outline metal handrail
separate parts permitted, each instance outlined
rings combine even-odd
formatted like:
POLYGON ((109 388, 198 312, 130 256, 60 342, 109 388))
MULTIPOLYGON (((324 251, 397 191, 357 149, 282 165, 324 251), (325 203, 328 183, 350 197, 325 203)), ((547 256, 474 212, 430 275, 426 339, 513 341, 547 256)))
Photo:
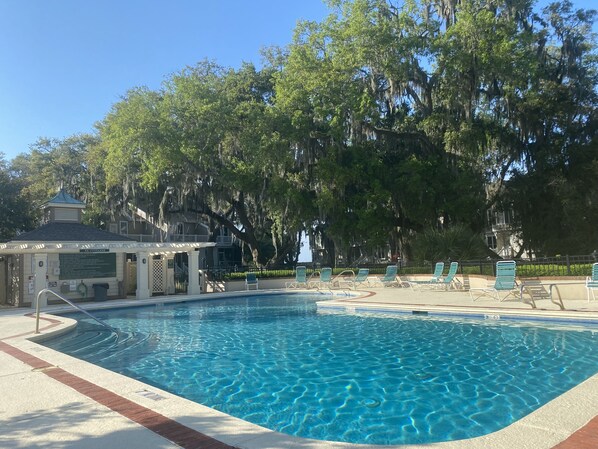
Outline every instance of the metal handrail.
POLYGON ((39 335, 39 331, 40 309, 40 300, 42 293, 50 293, 57 297, 81 312, 85 314, 102 325, 114 332, 118 334, 118 331, 106 323, 102 320, 96 317, 79 306, 78 306, 68 299, 49 289, 43 289, 37 294, 36 309, 36 326, 35 333, 39 335))

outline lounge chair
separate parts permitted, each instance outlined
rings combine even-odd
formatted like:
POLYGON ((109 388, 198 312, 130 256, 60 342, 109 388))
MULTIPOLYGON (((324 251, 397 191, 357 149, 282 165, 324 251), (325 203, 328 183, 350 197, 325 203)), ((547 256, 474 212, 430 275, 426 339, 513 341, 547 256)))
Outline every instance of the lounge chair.
POLYGON ((321 288, 332 288, 332 274, 333 270, 329 267, 325 267, 320 270, 319 279, 316 281, 312 281, 308 283, 308 286, 320 289, 321 288))
POLYGON ((456 276, 458 269, 458 262, 451 262, 447 275, 439 280, 435 285, 439 288, 443 289, 448 290, 452 287, 456 288, 456 284, 461 285, 461 283, 457 278, 456 280, 456 276))
POLYGON ((258 284, 258 280, 255 273, 246 273, 246 277, 245 282, 246 290, 251 290, 249 289, 253 286, 257 290, 259 289, 258 284))
POLYGON ((588 303, 590 300, 590 294, 593 300, 597 299, 595 298, 595 292, 598 288, 598 263, 594 263, 592 267, 592 275, 586 278, 586 284, 588 303))
POLYGON ((307 272, 307 268, 304 266, 296 266, 295 281, 286 282, 285 285, 286 288, 302 288, 300 287, 308 288, 307 272))
POLYGON ((371 279, 371 283, 380 283, 383 287, 392 286, 402 286, 404 282, 406 284, 408 283, 401 281, 398 275, 398 265, 390 265, 386 267, 386 271, 384 276, 371 279))
POLYGON ((369 269, 365 268, 362 268, 358 270, 357 276, 352 270, 346 270, 342 272, 332 280, 333 285, 337 286, 341 288, 344 286, 355 289, 359 286, 364 285, 369 285, 369 269))
POLYGON ((427 280, 410 280, 409 283, 414 290, 416 287, 431 286, 435 286, 439 281, 442 275, 444 268, 444 262, 437 262, 431 279, 427 280))
POLYGON ((354 289, 361 285, 369 285, 369 278, 368 280, 369 273, 369 269, 365 268, 361 268, 363 269, 359 269, 357 274, 353 280, 352 285, 354 289))
POLYGON ((516 261, 500 261, 496 263, 496 277, 494 285, 484 288, 474 288, 470 289, 470 295, 473 301, 478 299, 483 296, 489 296, 493 297, 499 301, 503 301, 510 296, 513 296, 519 299, 520 294, 520 290, 517 285, 516 278, 516 261), (504 292, 505 295, 501 297, 504 292))

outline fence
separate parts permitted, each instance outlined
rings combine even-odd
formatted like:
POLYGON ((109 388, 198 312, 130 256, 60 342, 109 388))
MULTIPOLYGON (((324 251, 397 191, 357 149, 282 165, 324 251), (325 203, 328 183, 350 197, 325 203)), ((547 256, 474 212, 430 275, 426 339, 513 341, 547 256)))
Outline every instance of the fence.
MULTIPOLYGON (((517 263, 517 274, 521 277, 570 276, 588 276, 591 272, 592 264, 598 262, 598 254, 585 255, 545 257, 530 259, 514 259, 517 263)), ((496 260, 492 259, 482 259, 478 260, 457 260, 459 263, 459 273, 492 276, 496 276, 496 260)), ((432 273, 436 261, 423 264, 409 263, 401 265, 401 272, 407 274, 413 274, 432 273)), ((452 260, 444 261, 446 266, 452 260)))
MULTIPOLYGON (((592 264, 598 262, 598 260, 595 254, 590 255, 562 256, 548 257, 529 259, 515 259, 517 263, 517 273, 519 277, 535 277, 558 276, 588 276, 591 272, 592 268, 592 264)), ((490 260, 485 261, 464 261, 460 264, 461 272, 468 274, 479 274, 491 276, 495 276, 496 261, 490 260)))
MULTIPOLYGON (((589 276, 592 269, 592 264, 598 262, 598 253, 587 255, 570 255, 529 259, 514 259, 517 263, 517 276, 522 277, 569 276, 589 276)), ((246 272, 256 272, 259 277, 294 277, 294 267, 277 267, 261 268, 241 267, 237 266, 234 270, 215 270, 210 273, 215 279, 236 278, 244 278, 246 272)), ((495 276, 496 264, 497 260, 488 258, 476 260, 459 260, 459 274, 495 276)), ((415 262, 399 262, 400 274, 431 274, 437 261, 415 262)), ((334 268, 335 275, 346 269, 370 268, 370 274, 384 274, 387 264, 360 264, 354 267, 334 268)), ((319 271, 320 265, 308 263, 298 263, 308 268, 308 276, 314 271, 319 271)), ((449 265, 452 260, 445 260, 445 268, 449 265)))

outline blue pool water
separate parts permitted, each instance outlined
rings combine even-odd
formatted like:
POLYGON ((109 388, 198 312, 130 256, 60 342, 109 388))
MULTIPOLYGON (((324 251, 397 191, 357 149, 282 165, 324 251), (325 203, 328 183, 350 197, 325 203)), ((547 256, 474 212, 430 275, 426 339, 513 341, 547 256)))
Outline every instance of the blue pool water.
POLYGON ((405 315, 383 316, 318 312, 314 302, 323 296, 295 295, 269 295, 95 312, 97 316, 121 331, 117 337, 83 315, 76 316, 80 323, 76 331, 44 343, 55 349, 137 379, 218 410, 277 431, 308 438, 382 445, 437 442, 475 437, 501 429, 598 372, 598 333, 592 328, 464 319, 443 319, 405 315))

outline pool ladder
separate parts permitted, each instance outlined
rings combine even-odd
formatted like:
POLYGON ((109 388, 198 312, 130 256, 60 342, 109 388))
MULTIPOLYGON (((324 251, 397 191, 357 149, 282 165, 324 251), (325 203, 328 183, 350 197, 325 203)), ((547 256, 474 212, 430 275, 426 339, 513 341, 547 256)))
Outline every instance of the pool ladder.
POLYGON ((113 332, 118 333, 115 329, 106 323, 102 320, 85 310, 68 299, 49 289, 43 289, 37 294, 36 309, 36 326, 35 333, 39 335, 40 305, 41 294, 51 294, 55 296, 68 304, 74 308, 88 316, 103 326, 107 328, 113 332))

